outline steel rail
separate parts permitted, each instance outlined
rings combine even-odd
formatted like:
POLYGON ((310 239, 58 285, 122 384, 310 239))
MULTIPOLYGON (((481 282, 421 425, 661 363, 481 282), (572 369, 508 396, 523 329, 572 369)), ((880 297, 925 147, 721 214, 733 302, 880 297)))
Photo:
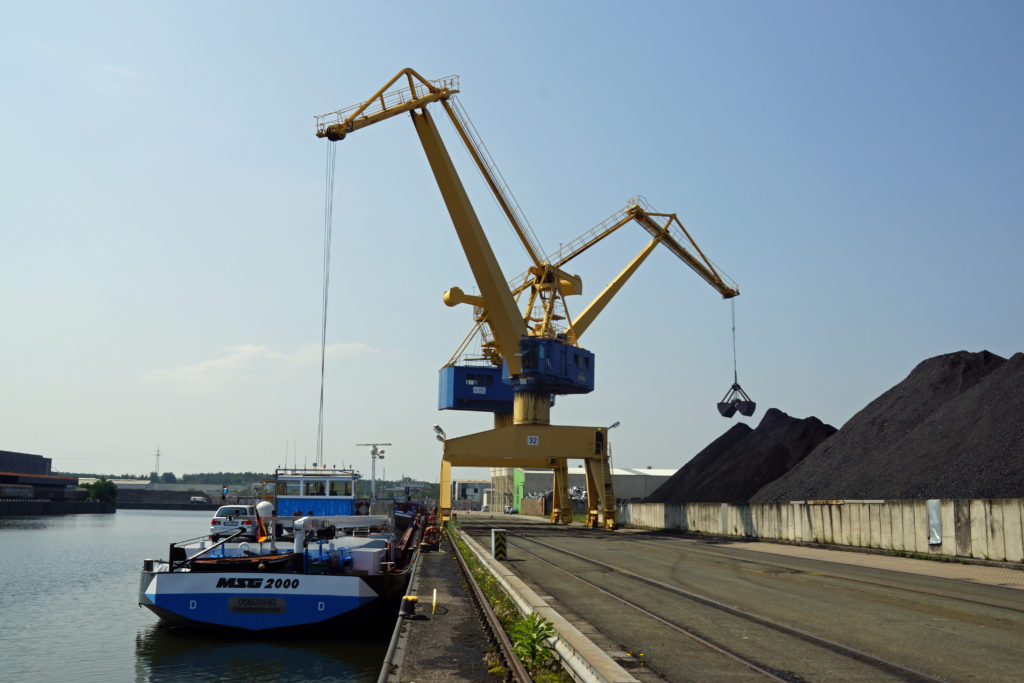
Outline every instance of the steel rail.
POLYGON ((462 554, 457 543, 451 536, 446 528, 445 533, 451 545, 461 569, 471 590, 472 596, 478 607, 485 617, 488 627, 495 639, 514 679, 520 683, 532 683, 532 678, 514 650, 514 646, 505 630, 486 597, 477 583, 462 554))
MULTIPOLYGON (((800 574, 824 577, 856 583, 945 599, 991 608, 1024 613, 1024 608, 969 598, 962 597, 900 585, 847 576, 826 572, 809 572, 792 568, 785 565, 758 560, 734 557, 701 548, 688 548, 686 552, 711 557, 724 558, 741 563, 758 565, 783 569, 800 574)), ((653 541, 635 540, 630 542, 663 549, 678 547, 670 543, 660 543, 653 541)), ((811 560, 809 561, 829 562, 826 560, 811 560)))
POLYGON ((564 569, 525 549, 520 545, 516 545, 520 550, 553 568, 574 578, 596 590, 634 609, 708 648, 713 650, 775 681, 785 682, 784 679, 761 667, 756 663, 732 652, 702 637, 647 610, 641 606, 564 569))
MULTIPOLYGON (((564 554, 652 586, 681 596, 698 603, 764 626, 785 634, 790 635, 848 657, 912 680, 935 681, 944 680, 881 658, 803 630, 791 627, 763 616, 742 610, 701 595, 645 577, 630 571, 529 537, 516 534, 514 537, 542 546, 558 553, 564 554)), ((556 566, 524 548, 520 544, 516 544, 518 548, 581 582, 607 593, 625 603, 630 605, 628 601, 578 576, 556 566)), ((643 612, 649 614, 645 609, 639 608, 643 612)), ((658 616, 659 621, 665 621, 658 616)), ((736 658, 743 660, 737 654, 736 658)))

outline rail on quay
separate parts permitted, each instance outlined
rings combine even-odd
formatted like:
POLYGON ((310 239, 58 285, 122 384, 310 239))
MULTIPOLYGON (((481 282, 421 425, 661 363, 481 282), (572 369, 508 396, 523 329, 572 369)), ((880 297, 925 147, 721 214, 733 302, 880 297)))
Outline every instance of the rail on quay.
POLYGON ((551 623, 557 634, 548 644, 558 657, 560 663, 575 680, 590 683, 640 683, 637 679, 569 622, 508 568, 492 558, 489 553, 467 534, 455 526, 455 533, 476 554, 477 558, 494 577, 497 582, 515 603, 522 614, 536 613, 551 623))

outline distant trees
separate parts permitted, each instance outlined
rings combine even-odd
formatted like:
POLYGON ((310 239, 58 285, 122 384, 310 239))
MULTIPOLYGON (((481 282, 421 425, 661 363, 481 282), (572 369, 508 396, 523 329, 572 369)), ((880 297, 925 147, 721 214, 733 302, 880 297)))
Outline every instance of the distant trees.
POLYGON ((113 482, 103 477, 101 477, 94 482, 85 486, 89 497, 103 502, 114 503, 117 496, 117 485, 113 482))
POLYGON ((264 479, 273 479, 273 474, 253 472, 234 473, 230 472, 183 474, 178 480, 179 483, 196 484, 213 484, 219 487, 225 485, 232 487, 255 484, 264 479))
MULTIPOLYGON (((257 485, 264 479, 273 479, 273 474, 256 472, 214 472, 176 475, 172 472, 158 473, 154 471, 149 473, 148 482, 152 484, 188 484, 204 490, 219 489, 224 485, 235 491, 257 485)), ((399 480, 379 478, 376 483, 376 491, 379 498, 394 496, 402 500, 405 496, 404 489, 407 485, 424 483, 407 476, 399 480)), ((109 477, 124 479, 135 479, 142 482, 147 480, 146 476, 132 475, 128 474, 114 475, 82 472, 78 473, 69 472, 64 475, 82 478, 95 477, 105 480, 109 477)), ((417 495, 411 491, 415 498, 426 498, 438 500, 439 496, 439 483, 426 483, 417 495)), ((356 480, 356 497, 369 498, 371 489, 371 483, 369 477, 356 480)), ((107 482, 114 487, 112 482, 107 482)))

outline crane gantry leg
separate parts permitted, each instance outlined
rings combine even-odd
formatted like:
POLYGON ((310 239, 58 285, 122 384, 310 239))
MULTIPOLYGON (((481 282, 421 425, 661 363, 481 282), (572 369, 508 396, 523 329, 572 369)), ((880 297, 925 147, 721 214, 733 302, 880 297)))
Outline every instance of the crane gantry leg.
POLYGON ((552 507, 550 521, 554 523, 571 523, 573 518, 572 502, 569 493, 569 481, 568 464, 565 459, 560 459, 553 467, 552 507))
POLYGON ((585 524, 588 528, 597 528, 601 521, 605 529, 612 530, 617 527, 617 509, 609 458, 607 454, 603 458, 585 460, 588 510, 585 524))

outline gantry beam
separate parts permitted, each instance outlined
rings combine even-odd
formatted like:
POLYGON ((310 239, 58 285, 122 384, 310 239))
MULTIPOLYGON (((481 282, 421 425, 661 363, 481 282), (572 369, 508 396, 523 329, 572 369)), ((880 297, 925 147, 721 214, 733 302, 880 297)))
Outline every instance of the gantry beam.
MULTIPOLYGON (((440 510, 443 521, 449 519, 451 514, 451 488, 451 466, 513 468, 539 468, 565 472, 568 460, 583 460, 587 468, 588 504, 595 512, 593 524, 596 524, 596 510, 601 509, 605 528, 614 528, 616 519, 616 501, 613 493, 607 445, 607 428, 540 424, 514 424, 487 431, 445 440, 441 469, 440 510)), ((568 498, 568 480, 558 481, 553 503, 553 521, 572 522, 572 513, 568 498)))

